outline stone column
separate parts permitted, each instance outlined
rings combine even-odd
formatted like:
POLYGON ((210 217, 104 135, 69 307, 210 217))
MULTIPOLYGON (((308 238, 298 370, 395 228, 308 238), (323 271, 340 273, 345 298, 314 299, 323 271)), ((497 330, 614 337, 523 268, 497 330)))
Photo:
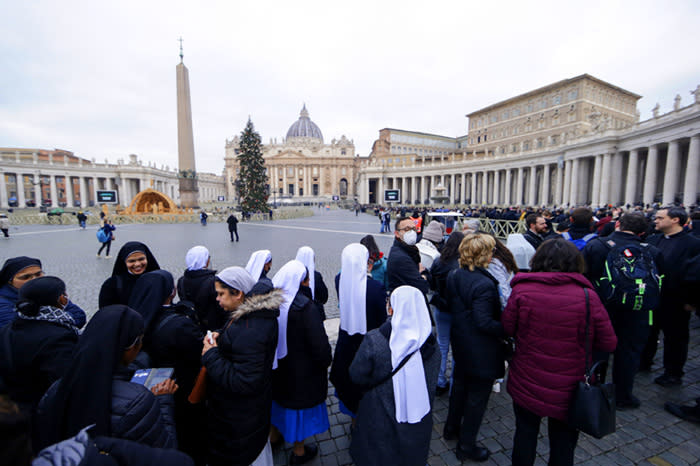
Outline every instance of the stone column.
POLYGON ((495 169, 494 174, 494 179, 493 183, 494 187, 493 192, 493 204, 495 205, 499 205, 500 203, 500 171, 495 169))
POLYGON ((678 140, 674 141, 671 141, 668 146, 667 156, 666 171, 664 175, 663 195, 662 202, 665 205, 669 205, 673 204, 675 194, 678 189, 678 183, 680 168, 680 157, 678 140))
POLYGON ((453 205, 455 204, 455 183, 456 177, 454 173, 450 174, 450 185, 449 190, 450 204, 453 205))
POLYGON ((530 175, 529 178, 529 185, 528 202, 530 206, 537 206, 536 191, 536 181, 537 165, 532 165, 529 170, 530 175))
POLYGON ((476 172, 472 172, 471 175, 471 187, 470 185, 471 191, 471 204, 473 205, 477 205, 476 198, 476 172))
POLYGON ((511 169, 507 168, 505 172, 505 184, 504 199, 504 203, 508 206, 512 203, 511 200, 511 182, 512 184, 511 175, 511 169))
POLYGON ((656 193, 656 186, 658 163, 658 145, 651 145, 648 150, 644 183, 643 198, 643 204, 652 204, 654 201, 654 197, 656 193))
MULTIPOLYGON (((284 164, 281 168, 282 169, 283 187, 282 185, 283 191, 282 195, 283 194, 289 194, 287 182, 287 177, 288 167, 284 164)), ((237 174, 236 179, 238 179, 238 175, 237 174)))
POLYGON ((462 172, 460 176, 461 176, 460 197, 460 201, 461 205, 466 203, 466 173, 462 172))
POLYGON ((612 205, 619 205, 621 201, 623 182, 622 173, 623 175, 623 155, 620 151, 612 155, 611 169, 611 189, 610 196, 612 205), (621 180, 618 182, 613 182, 612 180, 621 180))
POLYGON ((24 187, 24 175, 21 173, 17 173, 17 188, 18 208, 26 208, 26 201, 24 187))
POLYGON ((637 188, 637 181, 639 165, 638 162, 638 150, 630 150, 628 162, 627 178, 624 201, 625 204, 634 205, 637 188))
MULTIPOLYGON (((33 180, 34 188, 34 195, 36 206, 37 207, 41 206, 42 204, 42 197, 43 195, 40 182, 40 177, 38 174, 34 174, 33 180)), ((3 178, 4 180, 4 175, 3 178)))
POLYGON ((483 171, 482 173, 481 200, 481 204, 488 204, 488 171, 483 171))
POLYGON ((581 201, 578 198, 578 191, 580 184, 580 159, 574 159, 572 166, 573 167, 571 177, 571 184, 570 203, 575 206, 581 201))
POLYGON ((700 169, 700 135, 691 136, 688 154, 688 158, 685 176, 684 187, 683 202, 685 206, 689 206, 695 204, 698 190, 698 173, 700 169))
POLYGON ((384 186, 383 175, 380 174, 380 175, 377 182, 377 194, 375 197, 378 205, 379 204, 383 204, 384 200, 384 186))
POLYGON ((518 168, 516 183, 517 188, 515 199, 515 203, 520 207, 523 203, 523 198, 524 176, 524 170, 523 166, 518 168))
POLYGON ((99 205, 97 201, 97 191, 99 188, 98 177, 94 176, 92 178, 93 181, 92 186, 93 184, 92 194, 92 198, 94 202, 94 205, 97 206, 99 205))
POLYGON ((566 206, 571 204, 570 200, 572 177, 572 168, 573 164, 572 160, 566 160, 565 165, 564 180, 561 205, 566 206))
POLYGON ((87 180, 83 177, 79 177, 78 179, 79 183, 79 188, 80 204, 82 209, 85 209, 87 205, 87 193, 85 185, 86 181, 87 180))
POLYGON ((602 156, 597 154, 594 158, 594 167, 592 185, 592 207, 598 207, 601 202, 600 196, 600 192, 602 161, 602 156))
POLYGON ((6 180, 4 171, 0 171, 0 208, 9 208, 9 203, 7 191, 6 180))
POLYGON ((547 206, 551 205, 550 204, 549 200, 550 196, 550 176, 551 178, 550 169, 550 165, 548 162, 544 165, 543 174, 542 196, 538 203, 547 206))
POLYGON ((58 198, 56 182, 55 175, 50 175, 50 185, 51 203, 51 207, 57 207, 58 205, 58 198))
POLYGON ((564 199, 562 198, 564 190, 564 163, 562 160, 561 167, 557 161, 557 178, 556 183, 557 185, 555 189, 554 196, 554 204, 560 206, 564 203, 564 199))

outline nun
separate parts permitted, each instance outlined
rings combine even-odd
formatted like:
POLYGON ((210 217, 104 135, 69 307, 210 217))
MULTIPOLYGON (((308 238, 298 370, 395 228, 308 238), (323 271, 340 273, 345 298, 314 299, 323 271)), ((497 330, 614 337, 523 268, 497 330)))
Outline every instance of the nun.
POLYGON ((310 246, 302 246, 297 250, 296 260, 300 262, 306 267, 309 272, 309 283, 301 289, 314 301, 322 317, 322 321, 326 319, 324 306, 328 300, 328 290, 323 280, 321 273, 316 270, 315 263, 315 252, 310 246))
POLYGON ((427 464, 433 423, 431 411, 440 363, 440 355, 435 338, 431 335, 431 324, 424 298, 420 290, 409 286, 402 286, 395 289, 390 298, 389 313, 392 317, 379 328, 367 333, 350 367, 350 377, 354 383, 365 387, 366 392, 360 401, 356 426, 352 433, 350 453, 357 466, 396 464, 404 466, 423 466, 427 464))
POLYGON ((192 390, 201 367, 201 355, 203 344, 203 333, 196 321, 196 317, 190 307, 174 304, 175 290, 173 277, 167 270, 156 270, 145 274, 135 283, 128 306, 141 314, 144 320, 144 348, 150 357, 152 367, 172 367, 179 387, 174 396, 175 402, 175 420, 179 447, 193 458, 196 464, 206 464, 205 453, 206 438, 204 434, 205 424, 205 405, 189 403, 187 399, 192 390))
POLYGON ((259 250, 252 253, 245 268, 256 281, 262 281, 272 288, 272 280, 266 275, 270 272, 272 258, 270 250, 259 250))
POLYGON ((203 246, 199 245, 189 249, 185 256, 186 268, 183 275, 177 282, 177 291, 179 299, 191 305, 196 312, 197 319, 203 331, 221 329, 227 320, 227 314, 218 304, 214 285, 216 270, 211 269, 211 258, 209 250, 203 246))
POLYGON ((160 269, 159 265, 155 258, 147 246, 141 242, 131 241, 123 245, 118 254, 113 270, 112 276, 107 279, 102 285, 99 295, 99 307, 103 308, 110 305, 117 304, 127 305, 134 285, 136 282, 144 273, 160 269))
MULTIPOLYGON (((18 299, 18 290, 27 282, 31 280, 44 275, 41 263, 39 259, 23 256, 8 258, 0 271, 0 328, 2 328, 14 320, 17 316, 15 309, 15 305, 18 299)), ((63 310, 73 317, 74 322, 77 327, 82 328, 86 322, 86 316, 84 311, 70 300, 63 310)))
POLYGON ((293 444, 289 465, 304 464, 312 460, 318 453, 318 447, 314 444, 304 445, 304 439, 329 430, 329 422, 326 405, 328 383, 327 372, 332 359, 331 349, 321 316, 315 307, 312 300, 302 292, 301 286, 309 286, 309 276, 313 275, 299 260, 292 260, 283 266, 275 275, 272 280, 275 287, 283 290, 284 303, 280 306, 279 331, 279 340, 277 348, 277 366, 273 373, 272 424, 279 432, 272 431, 273 443, 279 441, 278 433, 288 442, 293 444))
POLYGON ((80 331, 72 317, 65 310, 68 300, 65 283, 57 277, 43 276, 25 283, 19 290, 17 305, 17 318, 10 324, 0 330, 0 377, 4 383, 6 392, 22 409, 26 414, 31 414, 46 390, 65 373, 71 363, 73 351, 78 341, 80 331))
POLYGON ((213 331, 212 340, 205 336, 201 362, 206 367, 207 383, 208 465, 273 466, 273 459, 269 439, 272 396, 272 368, 276 355, 279 309, 283 301, 282 291, 269 286, 265 288, 242 267, 228 267, 217 274, 215 284, 218 302, 229 315, 229 319, 221 333, 213 331))
POLYGON ((36 447, 42 448, 74 436, 87 426, 95 425, 91 433, 96 436, 109 436, 138 442, 149 446, 163 448, 175 448, 177 444, 172 412, 172 394, 178 389, 172 378, 153 386, 150 391, 142 385, 130 381, 133 373, 127 368, 141 350, 144 331, 144 322, 140 314, 124 305, 113 305, 99 310, 88 323, 80 339, 71 362, 63 377, 52 385, 42 399, 37 410, 37 426, 39 435, 36 447))
POLYGON ((335 394, 339 401, 339 408, 341 412, 355 418, 362 393, 361 388, 351 382, 348 369, 366 333, 381 326, 386 321, 386 292, 384 286, 370 275, 373 265, 366 247, 358 243, 353 243, 343 249, 341 257, 341 272, 334 278, 338 296, 340 315, 340 328, 329 378, 335 388, 335 394))

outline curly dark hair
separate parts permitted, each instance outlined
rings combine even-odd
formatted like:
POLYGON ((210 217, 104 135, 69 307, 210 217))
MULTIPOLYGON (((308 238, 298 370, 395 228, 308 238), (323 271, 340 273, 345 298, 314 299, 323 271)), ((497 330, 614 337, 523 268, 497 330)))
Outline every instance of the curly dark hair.
POLYGON ((535 253, 530 262, 531 272, 573 272, 584 273, 585 269, 585 262, 582 254, 572 242, 560 237, 544 241, 538 248, 535 253))

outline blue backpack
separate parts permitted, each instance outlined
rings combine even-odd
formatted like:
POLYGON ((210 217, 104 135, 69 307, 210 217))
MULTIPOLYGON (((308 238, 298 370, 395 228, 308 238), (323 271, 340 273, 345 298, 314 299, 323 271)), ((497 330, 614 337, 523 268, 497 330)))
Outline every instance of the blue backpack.
POLYGON ((96 234, 96 235, 99 242, 104 243, 108 242, 109 240, 109 235, 105 232, 103 228, 99 228, 96 234))
POLYGON ((573 239, 568 232, 562 233, 562 237, 571 242, 576 246, 580 252, 590 240, 595 238, 598 236, 597 233, 591 233, 581 238, 577 239, 573 239))
POLYGON ((659 274, 657 266, 649 250, 648 244, 644 243, 618 246, 613 240, 603 241, 609 250, 605 263, 604 275, 596 281, 596 288, 604 303, 609 304, 618 309, 634 311, 648 311, 656 309, 659 303, 662 278, 659 274))

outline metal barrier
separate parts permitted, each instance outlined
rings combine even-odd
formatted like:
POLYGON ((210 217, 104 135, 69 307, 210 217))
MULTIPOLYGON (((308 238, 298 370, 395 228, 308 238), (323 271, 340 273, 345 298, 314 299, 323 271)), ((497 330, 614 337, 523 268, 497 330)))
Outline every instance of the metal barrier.
POLYGON ((510 234, 517 233, 524 233, 526 230, 525 222, 523 221, 504 220, 484 218, 479 218, 480 224, 480 229, 485 232, 493 234, 496 237, 500 239, 506 239, 510 234))

